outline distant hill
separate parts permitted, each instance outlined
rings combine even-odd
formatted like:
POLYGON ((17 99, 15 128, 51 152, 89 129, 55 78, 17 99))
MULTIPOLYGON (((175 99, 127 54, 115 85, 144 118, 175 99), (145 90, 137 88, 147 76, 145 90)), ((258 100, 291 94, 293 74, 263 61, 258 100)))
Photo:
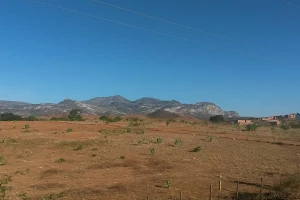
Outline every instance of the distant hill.
POLYGON ((146 115, 147 116, 151 118, 155 118, 168 119, 175 119, 181 117, 180 115, 173 113, 167 111, 162 109, 159 109, 155 111, 146 115))
POLYGON ((79 101, 68 99, 63 100, 57 104, 52 103, 34 104, 11 101, 0 101, 0 112, 10 112, 21 115, 34 115, 41 116, 65 114, 74 109, 80 109, 83 113, 90 114, 100 114, 109 113, 115 115, 135 114, 142 115, 153 113, 158 115, 167 115, 164 111, 178 115, 202 118, 208 118, 213 115, 223 115, 227 118, 239 117, 239 114, 235 111, 223 111, 220 107, 213 103, 209 102, 199 102, 195 104, 183 104, 177 101, 173 100, 170 101, 157 99, 148 97, 143 98, 133 101, 131 101, 119 95, 106 97, 98 97, 83 101, 79 101), (160 110, 156 114, 153 112, 160 110))

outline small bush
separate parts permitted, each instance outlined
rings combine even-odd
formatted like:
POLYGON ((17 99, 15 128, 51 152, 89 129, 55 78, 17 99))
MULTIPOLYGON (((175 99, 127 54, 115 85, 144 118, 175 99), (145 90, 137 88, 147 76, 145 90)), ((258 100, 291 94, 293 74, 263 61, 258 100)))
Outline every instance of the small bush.
POLYGON ((225 120, 223 115, 214 115, 216 116, 211 116, 209 120, 209 121, 214 123, 223 122, 225 120))
POLYGON ((143 130, 136 130, 136 134, 144 134, 146 132, 143 130))
POLYGON ((120 156, 120 159, 124 160, 125 158, 125 156, 120 156))
POLYGON ((82 150, 83 147, 84 146, 80 145, 78 146, 72 150, 76 151, 81 150, 82 150))
POLYGON ((128 127, 124 130, 128 133, 130 133, 131 132, 131 128, 128 127))
POLYGON ((137 117, 130 117, 126 119, 127 121, 134 122, 142 122, 142 119, 140 119, 137 117))
POLYGON ((294 129, 299 129, 300 127, 300 123, 293 123, 289 125, 291 126, 290 127, 294 129))
POLYGON ((66 160, 63 158, 58 159, 56 162, 61 163, 65 162, 66 160))
POLYGON ((258 125, 256 124, 247 124, 246 127, 246 131, 255 131, 257 129, 258 125))
POLYGON ((140 145, 144 144, 144 138, 143 140, 139 140, 138 143, 140 145))
POLYGON ((172 185, 170 180, 167 180, 167 187, 168 189, 171 188, 171 184, 172 185))
POLYGON ((17 174, 25 175, 26 174, 22 171, 18 170, 14 173, 17 174))
POLYGON ((274 133, 276 129, 276 126, 275 125, 271 125, 270 128, 271 132, 274 133))
POLYGON ((5 158, 6 157, 0 156, 0 166, 3 165, 5 165, 7 161, 5 158))
POLYGON ((288 197, 286 196, 294 197, 294 195, 299 195, 300 187, 300 172, 298 172, 291 175, 290 175, 282 180, 277 184, 274 187, 274 192, 277 197, 288 197))
POLYGON ((6 195, 6 190, 8 190, 7 184, 10 182, 11 182, 11 176, 6 176, 6 175, 0 179, 0 198, 1 200, 4 199, 2 200, 8 199, 6 195))
POLYGON ((99 118, 99 119, 107 123, 118 122, 122 120, 123 119, 119 116, 117 116, 113 118, 112 118, 108 116, 104 115, 99 118))
POLYGON ((81 110, 77 109, 73 109, 75 110, 71 110, 68 116, 68 117, 70 121, 83 121, 81 114, 82 114, 81 110))
POLYGON ((291 127, 287 124, 283 124, 279 127, 284 130, 287 130, 291 127))
POLYGON ((30 127, 30 125, 26 124, 25 127, 25 129, 29 129, 30 127))
POLYGON ((178 146, 182 146, 183 145, 183 141, 180 139, 176 139, 175 141, 175 145, 178 146))
POLYGON ((131 121, 130 121, 128 125, 130 127, 137 127, 141 125, 142 123, 141 122, 131 121))
POLYGON ((61 118, 53 117, 49 120, 54 121, 69 121, 69 119, 67 118, 61 118))
POLYGON ((108 123, 113 121, 112 120, 112 119, 107 116, 103 115, 105 116, 101 116, 99 119, 108 123))
POLYGON ((163 139, 161 138, 157 138, 156 143, 159 144, 163 142, 163 139))
POLYGON ((0 121, 20 121, 24 119, 21 117, 22 116, 11 114, 13 113, 3 113, 1 114, 0 115, 0 121))
POLYGON ((177 121, 173 119, 170 119, 166 121, 166 125, 168 126, 171 122, 174 123, 177 121))
POLYGON ((206 141, 207 142, 212 142, 213 138, 212 136, 207 136, 206 141))
POLYGON ((122 117, 118 116, 114 117, 113 121, 116 122, 118 122, 122 120, 122 117))
POLYGON ((156 155, 156 150, 157 149, 153 148, 150 150, 152 155, 156 155))
POLYGON ((73 132, 72 128, 69 128, 65 131, 68 133, 73 132))
POLYGON ((29 116, 28 119, 28 121, 39 121, 39 119, 35 116, 29 116))
POLYGON ((62 192, 58 194, 52 194, 48 196, 43 197, 40 199, 45 200, 57 200, 62 198, 66 196, 64 192, 62 192))
POLYGON ((194 152, 200 152, 202 148, 200 147, 202 146, 198 146, 196 147, 191 151, 194 152))
POLYGON ((21 194, 20 194, 17 196, 21 198, 20 199, 24 200, 28 200, 32 198, 28 197, 27 193, 26 192, 21 194))

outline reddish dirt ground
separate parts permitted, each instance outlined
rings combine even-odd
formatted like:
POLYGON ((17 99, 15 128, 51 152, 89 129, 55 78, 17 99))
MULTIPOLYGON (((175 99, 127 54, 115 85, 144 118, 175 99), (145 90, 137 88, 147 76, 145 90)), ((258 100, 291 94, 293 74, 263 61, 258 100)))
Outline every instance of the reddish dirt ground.
POLYGON ((155 200, 166 199, 178 199, 181 190, 184 200, 209 199, 211 184, 213 189, 213 199, 223 199, 235 193, 236 187, 236 181, 240 181, 240 192, 258 192, 260 188, 259 183, 262 176, 265 186, 264 192, 268 192, 268 185, 272 185, 280 180, 282 176, 299 170, 300 162, 300 133, 294 131, 286 132, 279 130, 272 134, 267 128, 262 128, 255 132, 238 131, 230 126, 214 126, 204 123, 194 124, 177 122, 166 125, 165 121, 148 120, 140 125, 129 130, 127 121, 107 124, 96 120, 81 122, 53 122, 49 121, 31 122, 0 122, 0 154, 6 162, 0 166, 0 178, 6 175, 11 176, 11 181, 7 185, 6 195, 8 199, 64 199, 77 200, 100 199, 118 199, 122 200, 145 199, 155 200), (222 179, 222 192, 218 191, 218 181, 222 179), (190 152, 196 146, 201 146, 200 152, 190 152), (175 146, 175 139, 179 139, 184 143, 175 146), (171 181, 171 187, 167 189, 167 180, 171 181), (158 137, 163 139, 161 143, 156 143, 158 137), (150 154, 153 147, 156 151, 155 155, 150 154), (212 142, 208 141, 209 136, 212 136, 212 142), (31 127, 24 129, 26 123, 31 127), (70 127, 73 132, 66 132, 70 127), (144 130, 139 132, 135 130, 144 130))

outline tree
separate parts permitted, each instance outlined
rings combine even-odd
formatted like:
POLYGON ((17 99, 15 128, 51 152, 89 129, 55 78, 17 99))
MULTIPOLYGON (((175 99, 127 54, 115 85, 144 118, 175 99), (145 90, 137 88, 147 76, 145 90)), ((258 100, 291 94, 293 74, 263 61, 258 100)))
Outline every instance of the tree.
POLYGON ((223 115, 214 115, 216 116, 211 116, 209 120, 209 121, 214 123, 223 122, 225 120, 223 115))
POLYGON ((28 121, 38 121, 39 119, 35 116, 29 116, 28 119, 28 121))
POLYGON ((258 126, 257 124, 247 124, 246 127, 246 131, 256 131, 256 130, 258 126))
POLYGON ((71 110, 68 116, 68 117, 70 121, 81 121, 83 120, 81 114, 82 114, 81 110, 77 109, 72 109, 74 110, 71 110))
POLYGON ((18 115, 14 115, 13 113, 7 113, 9 112, 5 113, 4 113, 0 115, 0 121, 20 121, 24 119, 22 117, 18 115))

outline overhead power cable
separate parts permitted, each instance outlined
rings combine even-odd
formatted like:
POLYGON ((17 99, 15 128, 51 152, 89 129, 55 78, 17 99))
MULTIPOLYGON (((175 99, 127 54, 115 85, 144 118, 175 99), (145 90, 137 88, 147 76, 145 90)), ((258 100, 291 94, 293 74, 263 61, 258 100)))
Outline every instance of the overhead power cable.
POLYGON ((166 33, 161 32, 146 28, 140 27, 138 26, 125 23, 98 16, 72 9, 47 3, 37 0, 30 0, 36 3, 42 4, 47 6, 52 7, 63 10, 79 14, 94 18, 110 22, 126 26, 142 30, 170 37, 195 43, 199 44, 203 44, 209 46, 209 47, 213 47, 227 51, 231 52, 236 53, 257 57, 264 58, 266 57, 262 56, 254 54, 247 53, 242 51, 236 50, 230 48, 226 48, 215 45, 209 44, 204 44, 204 43, 199 41, 186 38, 173 35, 166 33))
POLYGON ((285 2, 295 7, 300 9, 300 6, 297 5, 289 1, 285 0, 282 0, 285 2))
POLYGON ((133 10, 122 7, 112 4, 108 3, 98 0, 92 0, 95 2, 108 6, 112 7, 129 12, 142 16, 156 20, 166 23, 170 24, 184 28, 199 32, 213 36, 220 38, 224 40, 228 40, 244 44, 252 46, 261 46, 259 45, 254 45, 244 41, 238 40, 225 36, 211 32, 206 31, 202 29, 197 28, 185 25, 175 22, 171 21, 151 15, 146 14, 133 10))

